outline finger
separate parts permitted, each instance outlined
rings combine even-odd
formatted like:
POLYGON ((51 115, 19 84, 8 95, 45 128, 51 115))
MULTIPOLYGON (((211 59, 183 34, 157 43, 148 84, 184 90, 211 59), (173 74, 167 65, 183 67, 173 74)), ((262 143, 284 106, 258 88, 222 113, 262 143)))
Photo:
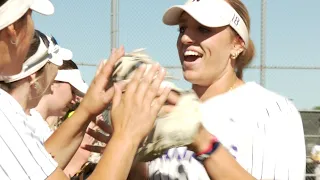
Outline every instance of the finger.
POLYGON ((104 92, 100 92, 103 94, 102 98, 104 99, 102 99, 105 104, 109 104, 112 100, 115 92, 114 86, 113 86, 109 88, 104 92))
POLYGON ((111 55, 108 60, 105 64, 102 70, 103 74, 103 75, 108 77, 110 76, 117 61, 123 56, 124 56, 124 49, 122 45, 119 49, 114 50, 111 54, 111 55))
POLYGON ((166 72, 164 68, 161 68, 161 69, 151 85, 145 95, 145 97, 143 103, 146 106, 150 106, 152 102, 156 96, 160 87, 161 84, 164 79, 166 72))
POLYGON ((96 83, 100 85, 101 85, 106 88, 109 83, 110 77, 113 71, 114 66, 117 61, 124 55, 124 50, 122 46, 120 49, 113 50, 109 58, 103 66, 100 72, 97 76, 96 79, 96 83))
POLYGON ((88 126, 87 128, 90 128, 94 130, 99 127, 96 125, 96 122, 98 122, 97 118, 95 121, 91 121, 88 126))
POLYGON ((93 129, 88 129, 87 132, 88 135, 99 141, 107 144, 109 142, 110 138, 110 136, 107 136, 97 131, 91 130, 93 129))
POLYGON ((96 72, 95 77, 99 74, 100 74, 102 69, 104 65, 103 61, 101 61, 98 66, 98 68, 96 72))
POLYGON ((172 90, 171 92, 170 90, 170 92, 167 99, 167 103, 172 105, 176 105, 180 97, 180 95, 176 92, 172 90))
MULTIPOLYGON (((107 88, 109 89, 104 92, 101 93, 104 93, 103 97, 103 101, 107 104, 109 104, 112 100, 115 94, 114 95, 115 91, 115 86, 109 88, 107 88)), ((123 88, 124 90, 128 84, 128 82, 124 81, 119 82, 115 83, 118 85, 116 85, 120 92, 122 93, 123 92, 123 88)))
POLYGON ((84 146, 85 144, 92 145, 94 143, 95 139, 96 138, 94 138, 88 134, 85 134, 80 146, 84 146))
POLYGON ((101 114, 97 116, 96 115, 96 120, 99 121, 99 120, 102 121, 104 120, 102 114, 101 114))
POLYGON ((175 106, 171 105, 163 105, 160 109, 159 114, 158 112, 158 116, 162 116, 171 112, 175 106))
POLYGON ((144 100, 142 99, 146 96, 145 95, 149 90, 150 86, 155 78, 157 72, 159 75, 159 71, 160 65, 158 64, 154 64, 156 65, 152 65, 150 69, 140 82, 136 91, 137 96, 136 97, 140 102, 144 100))
POLYGON ((151 112, 152 116, 156 116, 159 112, 161 108, 164 104, 167 99, 169 94, 171 90, 169 87, 166 87, 160 97, 158 98, 157 99, 154 104, 153 104, 151 108, 151 112))
POLYGON ((121 102, 122 92, 116 83, 115 85, 114 83, 114 89, 115 91, 114 96, 112 102, 112 110, 113 110, 119 106, 121 102))
POLYGON ((120 81, 114 84, 118 85, 117 86, 117 88, 119 88, 122 93, 127 86, 129 82, 130 81, 121 80, 123 81, 120 81))
POLYGON ((147 65, 143 64, 140 66, 139 67, 137 71, 136 70, 132 79, 129 83, 126 90, 125 95, 125 99, 130 100, 131 100, 134 93, 135 93, 138 86, 142 77, 143 77, 143 75, 146 70, 146 66, 147 65))
POLYGON ((97 121, 97 123, 96 123, 99 128, 104 132, 110 134, 114 133, 113 132, 113 130, 111 126, 109 125, 104 121, 97 121))
POLYGON ((94 130, 100 129, 104 131, 103 132, 110 134, 112 134, 113 131, 111 126, 106 122, 103 120, 104 121, 99 120, 95 120, 94 122, 95 126, 93 127, 88 127, 88 129, 90 128, 94 130))
POLYGON ((81 148, 83 149, 91 152, 98 153, 102 154, 105 148, 106 147, 96 146, 90 145, 86 145, 83 147, 81 148))

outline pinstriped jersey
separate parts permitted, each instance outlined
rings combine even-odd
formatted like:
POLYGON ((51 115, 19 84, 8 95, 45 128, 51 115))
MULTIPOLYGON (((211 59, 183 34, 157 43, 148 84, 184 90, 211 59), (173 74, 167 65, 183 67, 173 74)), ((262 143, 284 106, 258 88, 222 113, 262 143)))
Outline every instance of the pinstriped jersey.
POLYGON ((34 109, 30 109, 30 116, 27 116, 28 120, 26 124, 28 125, 30 129, 34 132, 35 138, 36 138, 42 143, 43 143, 52 135, 54 131, 50 129, 50 128, 47 122, 46 122, 38 111, 34 109))
POLYGON ((33 132, 29 127, 27 123, 27 117, 22 108, 15 99, 1 89, 0 91, 0 139, 0 179, 3 180, 15 179, 24 180, 44 180, 57 168, 57 164, 49 154, 48 154, 43 145, 35 136, 33 132))
MULTIPOLYGON (((300 180, 304 179, 305 171, 306 157, 304 135, 302 121, 299 112, 291 101, 284 97, 266 89, 253 82, 248 83, 224 94, 214 97, 202 103, 200 108, 203 116, 202 122, 205 128, 219 139, 223 145, 234 157, 240 165, 257 179, 285 179, 300 180)), ((149 163, 149 175, 151 179, 199 179, 204 180, 209 179, 204 167, 191 156, 192 152, 187 150, 185 147, 171 149, 161 157, 149 163)))

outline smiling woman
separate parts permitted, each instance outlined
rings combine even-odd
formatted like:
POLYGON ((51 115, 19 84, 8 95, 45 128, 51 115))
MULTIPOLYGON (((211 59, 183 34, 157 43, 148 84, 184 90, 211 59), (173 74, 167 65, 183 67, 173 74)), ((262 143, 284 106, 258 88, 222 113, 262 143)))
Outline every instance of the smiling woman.
POLYGON ((184 77, 190 82, 200 74, 190 70, 202 64, 198 64, 202 58, 204 67, 212 71, 205 71, 210 74, 201 74, 202 78, 204 84, 198 84, 201 85, 208 85, 220 78, 221 75, 232 69, 234 69, 238 78, 242 80, 243 68, 251 62, 255 51, 253 43, 248 34, 250 30, 250 19, 247 10, 236 1, 229 1, 234 8, 238 10, 238 12, 233 10, 231 6, 226 5, 226 3, 219 3, 212 9, 210 10, 220 12, 222 8, 227 10, 223 12, 225 17, 232 18, 228 22, 228 19, 216 19, 212 22, 208 22, 208 16, 202 18, 201 14, 196 16, 190 16, 189 13, 193 13, 192 9, 181 12, 179 19, 170 19, 170 15, 174 13, 173 9, 165 14, 164 18, 167 22, 169 24, 179 23, 179 37, 177 42, 177 46, 179 51, 179 56, 184 69, 184 77), (201 46, 197 47, 189 45, 191 44, 200 44, 201 41, 201 46), (229 62, 231 66, 226 66, 229 62), (211 78, 206 78, 207 76, 211 76, 211 78), (218 46, 214 44, 222 44, 218 46), (212 36, 216 34, 218 36, 212 36))
POLYGON ((188 147, 172 148, 162 157, 149 163, 149 174, 152 179, 159 177, 169 177, 169 179, 179 179, 185 176, 189 179, 250 179, 254 178, 259 179, 304 179, 306 157, 303 128, 301 117, 294 104, 288 99, 264 88, 254 82, 243 82, 243 69, 251 62, 254 55, 254 45, 250 38, 250 19, 248 11, 243 3, 239 0, 189 0, 183 5, 175 5, 168 9, 163 16, 163 22, 167 25, 179 25, 179 35, 177 41, 177 47, 181 65, 182 65, 184 78, 192 84, 192 88, 198 96, 202 102, 200 109, 202 114, 201 121, 202 125, 192 144, 188 147), (195 155, 191 160, 185 160, 181 157, 189 151, 194 151, 195 155), (296 146, 293 151, 287 152, 286 150, 293 142, 296 146), (295 157, 295 163, 290 162, 290 157, 295 157), (180 174, 182 165, 184 171, 180 174), (276 151, 274 147, 278 147, 276 151))

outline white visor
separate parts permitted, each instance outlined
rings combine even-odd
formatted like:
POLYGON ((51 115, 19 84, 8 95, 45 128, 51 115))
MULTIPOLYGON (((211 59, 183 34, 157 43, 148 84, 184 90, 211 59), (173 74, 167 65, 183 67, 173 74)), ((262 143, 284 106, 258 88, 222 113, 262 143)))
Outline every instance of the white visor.
POLYGON ((13 23, 23 16, 29 9, 33 10, 44 15, 52 15, 54 12, 54 7, 52 3, 48 0, 9 0, 3 4, 0 8, 0 30, 1 30, 13 23))
POLYGON ((233 9, 231 5, 224 0, 189 0, 183 5, 177 5, 173 6, 166 11, 163 17, 163 22, 167 25, 177 25, 183 12, 186 12, 201 24, 207 27, 221 27, 229 25, 235 30, 245 43, 247 49, 249 42, 249 33, 247 27, 244 22, 240 15, 233 9))
POLYGON ((71 50, 64 48, 60 47, 59 45, 54 43, 52 39, 54 39, 54 37, 50 36, 52 37, 47 36, 47 38, 49 41, 49 45, 48 52, 51 56, 49 60, 51 62, 59 66, 61 66, 63 64, 63 60, 71 60, 73 58, 73 54, 71 50))
POLYGON ((52 41, 51 42, 50 37, 47 36, 49 43, 49 48, 47 48, 43 41, 41 37, 39 35, 40 42, 39 46, 35 54, 28 58, 23 64, 22 71, 18 74, 10 76, 0 76, 0 80, 5 82, 8 83, 17 81, 27 77, 40 70, 48 62, 54 63, 55 65, 60 66, 63 64, 63 60, 71 60, 72 58, 72 53, 70 50, 62 48, 58 45, 54 45, 52 41))
POLYGON ((68 83, 75 88, 78 92, 75 93, 80 96, 84 96, 86 93, 88 89, 88 85, 84 82, 82 78, 81 73, 78 69, 71 69, 69 70, 58 70, 57 77, 56 75, 55 81, 66 82, 68 83))

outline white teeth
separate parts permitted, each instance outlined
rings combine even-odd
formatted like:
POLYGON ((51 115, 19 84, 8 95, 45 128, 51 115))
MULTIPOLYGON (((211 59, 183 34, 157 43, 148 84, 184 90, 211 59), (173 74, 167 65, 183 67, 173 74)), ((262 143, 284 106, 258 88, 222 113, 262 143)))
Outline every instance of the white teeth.
POLYGON ((197 52, 193 51, 188 50, 190 51, 186 51, 184 54, 184 56, 200 56, 202 55, 197 52))

